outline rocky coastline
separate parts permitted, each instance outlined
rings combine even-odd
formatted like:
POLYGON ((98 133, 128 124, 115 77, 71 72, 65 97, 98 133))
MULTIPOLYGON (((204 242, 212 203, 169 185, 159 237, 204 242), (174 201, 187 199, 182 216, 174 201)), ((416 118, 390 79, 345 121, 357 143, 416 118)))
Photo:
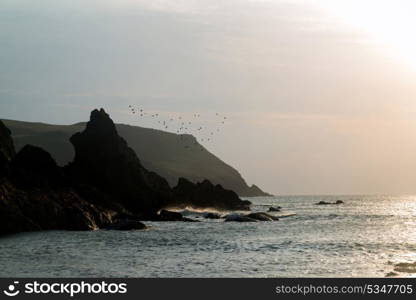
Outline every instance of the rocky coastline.
POLYGON ((182 177, 173 189, 164 178, 144 167, 135 153, 118 133, 114 123, 105 110, 93 110, 84 130, 73 135, 70 140, 75 150, 75 159, 64 167, 60 167, 49 153, 39 147, 27 145, 16 153, 10 131, 0 120, 0 235, 27 231, 50 230, 88 230, 103 229, 118 230, 145 229, 146 225, 141 221, 194 221, 183 217, 180 213, 167 211, 166 208, 175 207, 211 208, 219 210, 236 210, 249 211, 251 202, 240 199, 236 193, 214 184, 207 180, 199 183, 193 183, 182 177))

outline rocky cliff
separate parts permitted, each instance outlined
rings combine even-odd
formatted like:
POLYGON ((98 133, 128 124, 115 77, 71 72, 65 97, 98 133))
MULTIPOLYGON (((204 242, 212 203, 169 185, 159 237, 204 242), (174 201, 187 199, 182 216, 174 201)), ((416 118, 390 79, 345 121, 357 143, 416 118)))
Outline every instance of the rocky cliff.
POLYGON ((146 227, 138 220, 174 221, 181 220, 187 222, 187 218, 179 218, 172 212, 159 213, 164 207, 181 206, 192 206, 196 208, 238 209, 249 209, 250 202, 239 200, 238 195, 206 180, 197 184, 181 179, 175 188, 171 189, 166 180, 157 174, 144 168, 136 154, 123 138, 119 136, 115 125, 107 113, 102 109, 92 111, 91 117, 84 130, 73 135, 70 140, 75 149, 75 160, 65 167, 60 167, 49 153, 37 146, 26 145, 16 154, 10 132, 0 120, 0 235, 4 234, 24 231, 57 229, 70 230, 91 230, 100 228, 119 229, 141 229, 146 227))
MULTIPOLYGON (((119 134, 137 154, 145 168, 158 174, 167 180, 172 188, 178 183, 178 179, 182 177, 187 179, 194 183, 201 182, 206 179, 215 184, 221 184, 224 188, 234 190, 239 196, 268 196, 261 189, 254 185, 249 187, 238 171, 224 162, 201 146, 195 138, 189 135, 182 139, 177 134, 151 129, 120 124, 116 124, 116 128, 119 134), (196 147, 185 148, 184 143, 185 138, 191 144, 196 147)), ((17 150, 28 144, 36 145, 50 152, 60 165, 65 165, 73 160, 75 153, 68 139, 75 133, 84 130, 85 122, 72 125, 54 125, 16 121, 4 120, 5 124, 11 129, 17 150)))
POLYGON ((221 185, 215 185, 207 180, 195 184, 184 178, 180 178, 177 186, 173 188, 173 191, 175 199, 174 205, 177 207, 206 208, 215 208, 219 210, 249 210, 251 203, 248 201, 242 201, 234 191, 224 189, 221 185))
MULTIPOLYGON (((79 196, 68 184, 60 169, 50 155, 42 149, 32 146, 26 146, 15 155, 13 143, 8 130, 0 130, 0 147, 3 159, 3 163, 0 173, 4 175, 0 176, 0 235, 10 233, 26 231, 56 229, 73 230, 91 230, 110 222, 112 212, 95 206, 79 196), (8 152, 8 156, 3 154, 8 152)), ((5 126, 0 121, 0 128, 5 126)))
POLYGON ((100 190, 105 192, 115 199, 130 211, 135 213, 150 212, 155 213, 170 201, 172 195, 171 190, 166 180, 155 173, 149 171, 143 167, 135 152, 128 146, 126 141, 118 135, 115 125, 106 112, 102 109, 93 111, 85 130, 75 134, 70 138, 75 150, 75 159, 67 168, 73 178, 82 183, 94 186, 100 190))

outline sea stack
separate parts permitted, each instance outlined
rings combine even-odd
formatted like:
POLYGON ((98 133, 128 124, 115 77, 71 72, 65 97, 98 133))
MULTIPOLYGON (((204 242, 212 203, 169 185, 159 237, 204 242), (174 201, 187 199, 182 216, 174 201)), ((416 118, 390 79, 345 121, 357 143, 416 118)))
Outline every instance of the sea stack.
POLYGON ((166 180, 155 173, 149 171, 143 167, 135 152, 128 146, 126 141, 118 135, 116 127, 114 123, 104 109, 91 111, 90 121, 87 124, 86 129, 82 132, 74 134, 70 139, 75 149, 75 160, 68 167, 72 177, 79 182, 91 185, 108 194, 114 199, 130 211, 136 214, 148 214, 153 215, 170 201, 172 196, 171 190, 166 180))

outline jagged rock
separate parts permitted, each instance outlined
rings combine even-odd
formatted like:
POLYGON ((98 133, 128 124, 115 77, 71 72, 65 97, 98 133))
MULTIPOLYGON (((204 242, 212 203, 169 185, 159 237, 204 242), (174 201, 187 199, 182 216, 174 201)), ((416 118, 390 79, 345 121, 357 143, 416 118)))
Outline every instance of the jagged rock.
POLYGON ((341 200, 337 200, 334 204, 338 205, 339 204, 343 204, 345 203, 341 200))
POLYGON ((83 199, 70 187, 57 185, 61 178, 61 170, 50 155, 40 148, 32 146, 25 146, 16 155, 15 153, 9 130, 0 122, 0 171, 1 175, 0 182, 0 235, 26 231, 57 229, 72 230, 94 230, 103 224, 111 222, 111 212, 95 206, 83 199))
POLYGON ((129 210, 135 213, 147 212, 149 213, 157 211, 169 202, 172 196, 172 192, 166 180, 155 173, 150 172, 143 167, 135 153, 127 144, 125 140, 118 135, 116 128, 113 122, 105 111, 102 109, 92 111, 90 119, 85 130, 72 136, 70 140, 75 149, 75 157, 74 162, 69 165, 68 169, 74 179, 89 185, 96 187, 112 196, 115 200, 123 205, 129 210))
POLYGON ((251 202, 246 200, 241 200, 235 192, 225 189, 220 185, 213 185, 210 181, 206 180, 200 183, 195 184, 184 178, 180 178, 176 187, 174 187, 173 191, 175 199, 175 204, 180 207, 184 207, 189 206, 195 208, 212 208, 224 210, 249 210, 250 208, 251 202))
MULTIPOLYGON (((99 228, 109 228, 122 230, 133 229, 143 229, 144 225, 138 220, 198 222, 196 220, 185 218, 179 213, 165 211, 157 212, 164 207, 175 206, 211 207, 226 210, 249 210, 251 202, 243 201, 232 191, 227 190, 206 180, 198 184, 194 184, 184 179, 179 180, 178 186, 172 191, 166 181, 158 175, 145 169, 134 152, 118 134, 113 122, 103 109, 93 111, 85 130, 72 136, 71 141, 75 149, 75 161, 64 168, 59 167, 49 153, 38 147, 26 145, 16 155, 10 135, 10 131, 0 122, 0 234, 4 234, 23 231, 42 230, 91 230, 99 228), (122 218, 123 213, 129 213, 129 218, 122 218)), ((256 220, 241 215, 239 221, 256 220)))
POLYGON ((280 206, 276 207, 271 207, 267 210, 270 212, 280 212, 281 208, 280 206))

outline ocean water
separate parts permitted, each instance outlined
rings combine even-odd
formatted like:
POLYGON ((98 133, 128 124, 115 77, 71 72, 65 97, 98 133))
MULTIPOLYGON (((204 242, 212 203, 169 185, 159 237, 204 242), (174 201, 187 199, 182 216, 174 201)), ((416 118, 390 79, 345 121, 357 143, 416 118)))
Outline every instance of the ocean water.
MULTIPOLYGON (((78 232, 56 231, 25 233, 0 238, 0 276, 33 277, 189 277, 384 277, 393 270, 398 276, 412 276, 416 260, 416 196, 393 197, 389 196, 280 196, 272 198, 251 198, 254 211, 267 211, 269 206, 279 206, 283 208, 280 215, 297 214, 274 222, 239 223, 200 219, 202 223, 170 222, 145 222, 152 227, 144 231, 110 231, 78 232), (321 200, 328 201, 344 200, 345 204, 322 206, 314 205, 321 200), (396 270, 399 263, 402 268, 396 270)), ((198 214, 189 214, 196 218, 198 214)))

